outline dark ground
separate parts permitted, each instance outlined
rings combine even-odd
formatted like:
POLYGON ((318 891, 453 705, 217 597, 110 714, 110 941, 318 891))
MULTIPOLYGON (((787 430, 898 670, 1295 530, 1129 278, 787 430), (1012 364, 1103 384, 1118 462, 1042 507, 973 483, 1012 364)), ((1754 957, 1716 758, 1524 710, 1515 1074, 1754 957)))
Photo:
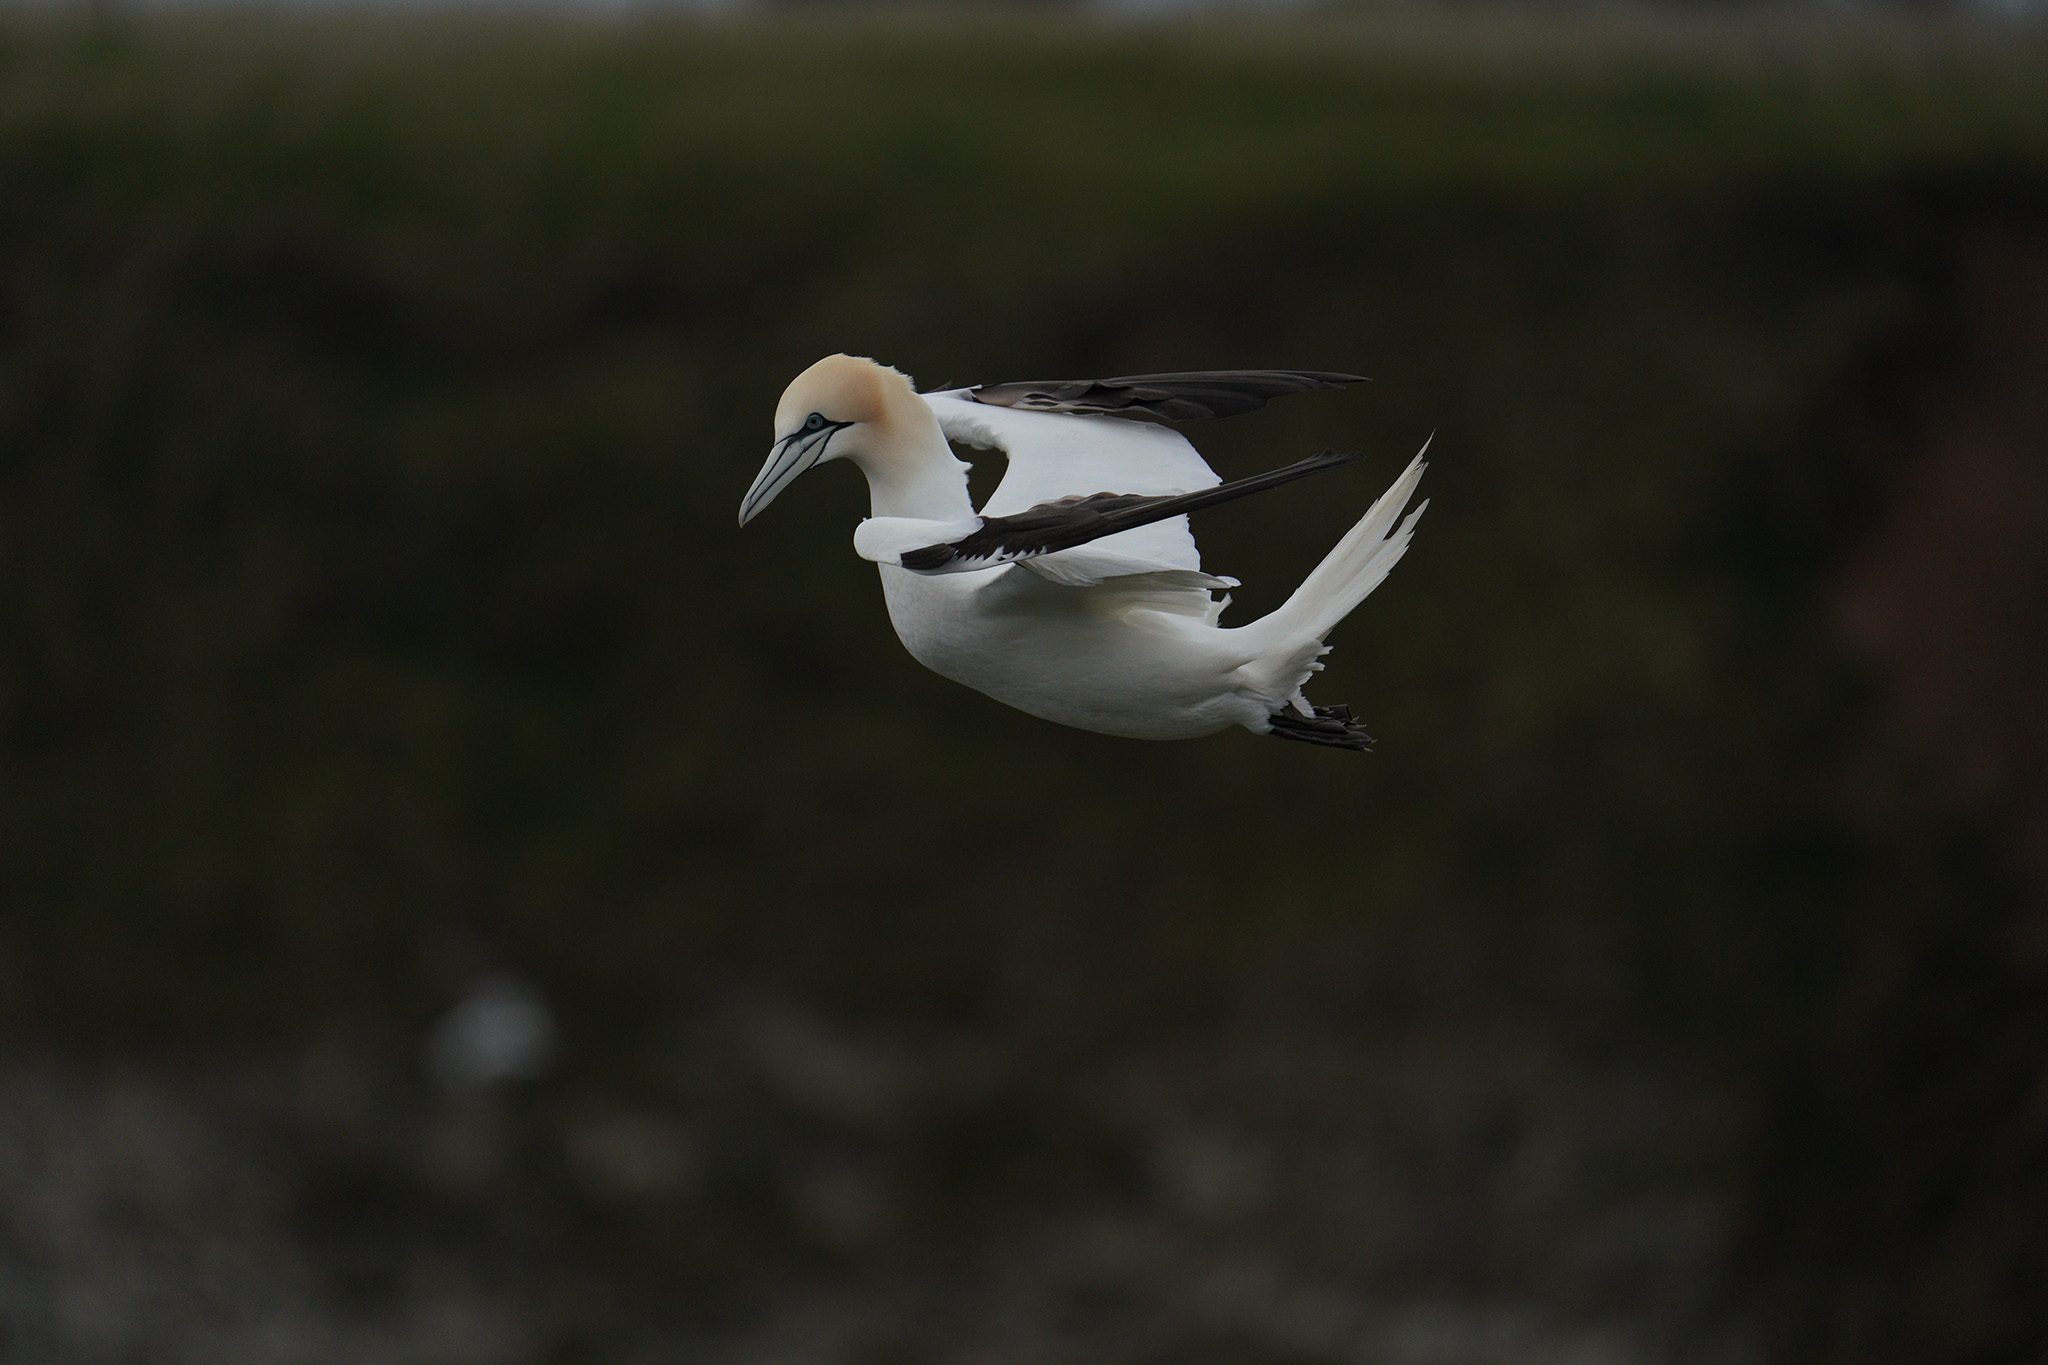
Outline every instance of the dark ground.
POLYGON ((2039 621, 2048 581, 2048 53, 2037 31, 1731 19, 1519 21, 1482 14, 1243 33, 826 23, 736 29, 445 20, 0 26, 0 1359, 25 1362, 660 1361, 2024 1362, 2048 1360, 2048 745, 2039 621), (1056 730, 924 674, 899 651, 849 538, 858 492, 828 470, 739 536, 731 523, 786 378, 835 349, 873 353, 929 383, 1254 363, 1360 369, 1376 383, 1191 432, 1229 475, 1335 443, 1376 452, 1366 468, 1209 514, 1200 532, 1247 616, 1272 607, 1433 429, 1432 510, 1399 572, 1341 632, 1318 697, 1356 704, 1382 743, 1364 758, 1237 736, 1159 747, 1056 730), (545 1002, 560 1037, 545 1075, 465 1090, 422 1065, 437 1018, 506 972, 545 1002))

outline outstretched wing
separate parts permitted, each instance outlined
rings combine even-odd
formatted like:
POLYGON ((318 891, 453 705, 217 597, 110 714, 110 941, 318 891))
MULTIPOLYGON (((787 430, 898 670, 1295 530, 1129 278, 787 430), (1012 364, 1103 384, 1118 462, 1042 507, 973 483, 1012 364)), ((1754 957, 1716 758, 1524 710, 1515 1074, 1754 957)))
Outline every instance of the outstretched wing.
MULTIPOLYGON (((961 522, 893 517, 867 518, 855 529, 855 552, 872 561, 937 574, 969 572, 1015 566, 1048 583, 1070 588, 1114 588, 1127 596, 1135 595, 1154 608, 1211 616, 1218 606, 1209 591, 1237 587, 1237 581, 1156 559, 1141 558, 1102 547, 1104 541, 1071 544, 1067 549, 1034 552, 1023 543, 1007 548, 991 546, 989 534, 1001 535, 1005 520, 971 516, 961 522)), ((1104 498, 1127 501, 1130 495, 1099 495, 1093 500, 1071 499, 1048 508, 1089 501, 1094 506, 1081 510, 1084 520, 1094 520, 1104 498)), ((1023 515, 1028 526, 1037 520, 1029 511, 1023 515)))
MULTIPOLYGON (((981 510, 984 517, 1019 514, 1038 504, 1104 492, 1144 495, 1178 494, 1214 487, 1220 480, 1183 436, 1168 427, 1107 417, 1025 410, 982 404, 971 397, 971 389, 923 395, 948 439, 966 446, 1003 451, 1009 463, 1002 479, 981 510)), ((1165 568, 1199 570, 1200 556, 1184 517, 1166 519, 1122 534, 1102 548, 1165 568)))
MULTIPOLYGON (((1009 463, 1003 478, 980 512, 984 518, 1008 518, 1069 499, 1085 502, 1103 494, 1152 498, 1193 493, 1217 487, 1220 479, 1180 432, 1141 418, 1179 419, 1234 415, 1255 410, 1274 397, 1353 382, 1358 376, 1319 371, 1247 370, 1132 376, 1109 379, 994 384, 922 395, 948 439, 967 446, 1003 451, 1009 463)), ((1183 510, 1127 520, 1122 526, 1094 530, 1086 557, 1072 550, 1042 550, 1029 557, 1036 572, 1055 581, 1064 569, 1079 583, 1115 564, 1129 563, 1131 572, 1201 571, 1200 556, 1183 510)), ((1099 502, 1082 512, 1102 511, 1099 502)))
POLYGON ((1236 415, 1256 410, 1274 398, 1320 388, 1335 388, 1363 380, 1362 376, 1310 370, 1233 370, 1142 375, 1097 380, 1027 381, 979 386, 965 391, 976 403, 1034 411, 1132 416, 1145 415, 1173 421, 1236 415))
MULTIPOLYGON (((1122 552, 1110 549, 1113 543, 1162 522, 1175 521, 1184 526, 1187 513, 1249 495, 1360 459, 1358 452, 1325 452, 1282 468, 1193 492, 1156 495, 1108 492, 1046 501, 1009 515, 982 514, 977 527, 965 534, 899 550, 895 561, 916 572, 935 573, 971 571, 1008 563, 1056 559, 1061 554, 1086 546, 1093 555, 1114 557, 1122 552)), ((1134 566, 1135 573, 1171 569, 1191 574, 1195 566, 1150 561, 1134 566)))

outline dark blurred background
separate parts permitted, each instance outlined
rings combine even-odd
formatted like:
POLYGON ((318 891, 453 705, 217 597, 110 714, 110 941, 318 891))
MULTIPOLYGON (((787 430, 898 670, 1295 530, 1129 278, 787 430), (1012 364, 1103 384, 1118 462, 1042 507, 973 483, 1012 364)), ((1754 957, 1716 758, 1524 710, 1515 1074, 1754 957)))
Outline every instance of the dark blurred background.
POLYGON ((2048 1359, 2048 652, 2048 32, 2008 16, 1824 12, 1373 9, 1118 20, 1095 11, 665 14, 151 12, 0 14, 0 1360, 69 1362, 2040 1362, 2048 1359), (1052 728, 925 673, 901 651, 850 536, 864 493, 844 469, 808 479, 742 536, 732 523, 788 378, 842 348, 940 384, 1250 364, 1355 369, 1377 382, 1189 431, 1227 476, 1336 444, 1375 452, 1366 467, 1207 515, 1207 563, 1246 580, 1236 620, 1272 607, 1434 430, 1430 517, 1392 580, 1340 630, 1320 698, 1354 703, 1382 742, 1361 757, 1238 735, 1156 746, 1052 728))

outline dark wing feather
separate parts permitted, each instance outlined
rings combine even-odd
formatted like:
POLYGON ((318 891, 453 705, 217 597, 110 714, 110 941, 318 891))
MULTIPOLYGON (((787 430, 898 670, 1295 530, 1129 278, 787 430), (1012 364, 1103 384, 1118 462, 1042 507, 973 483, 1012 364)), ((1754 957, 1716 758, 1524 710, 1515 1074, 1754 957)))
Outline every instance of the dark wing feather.
POLYGON ((979 403, 1037 411, 1155 417, 1174 421, 1237 415, 1257 410, 1271 399, 1315 389, 1334 388, 1363 380, 1361 376, 1330 372, 1298 370, 1236 370, 1129 376, 1098 380, 1016 382, 978 386, 966 392, 979 403))
POLYGON ((1041 503, 1009 516, 984 518, 981 528, 958 540, 906 551, 899 558, 902 567, 926 573, 963 562, 1008 562, 1048 554, 1255 493, 1362 458, 1360 453, 1326 451, 1285 467, 1192 493, 1160 495, 1102 493, 1041 503))

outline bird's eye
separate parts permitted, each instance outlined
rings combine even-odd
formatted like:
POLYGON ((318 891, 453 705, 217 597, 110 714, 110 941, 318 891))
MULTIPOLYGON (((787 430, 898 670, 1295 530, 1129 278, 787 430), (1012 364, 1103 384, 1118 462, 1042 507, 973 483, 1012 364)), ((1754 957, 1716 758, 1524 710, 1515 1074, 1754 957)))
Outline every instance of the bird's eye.
POLYGON ((822 428, 825 424, 825 420, 819 412, 813 412, 806 419, 804 424, 805 430, 814 431, 822 428))

